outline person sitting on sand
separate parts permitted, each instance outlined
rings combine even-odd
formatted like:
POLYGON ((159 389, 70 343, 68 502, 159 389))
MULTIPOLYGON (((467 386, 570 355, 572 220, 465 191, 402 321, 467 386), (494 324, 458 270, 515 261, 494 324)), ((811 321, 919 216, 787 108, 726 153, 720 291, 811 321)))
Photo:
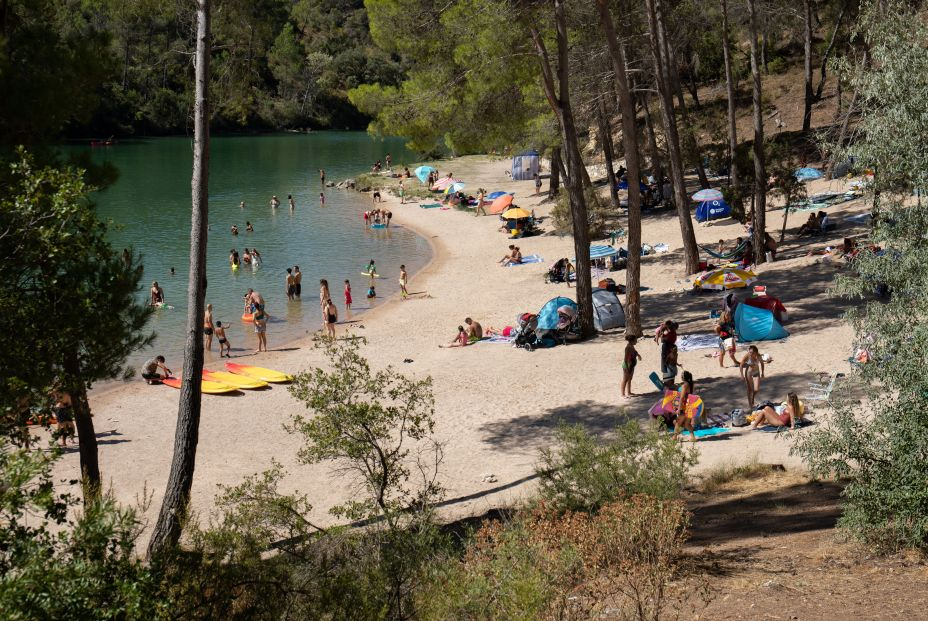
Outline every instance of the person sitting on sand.
POLYGON ((801 226, 797 233, 800 236, 804 234, 818 232, 820 231, 820 223, 817 214, 813 212, 808 217, 806 223, 801 226))
POLYGON ((411 178, 412 175, 408 167, 404 167, 404 172, 403 170, 402 178, 411 178))
POLYGON ((765 250, 770 253, 772 259, 776 260, 776 256, 778 247, 778 243, 776 241, 769 233, 765 232, 764 234, 765 242, 765 250))
POLYGON ((508 245, 509 253, 505 255, 497 262, 505 266, 511 263, 517 247, 513 244, 508 245))
POLYGON ((440 348, 447 347, 464 347, 470 344, 470 341, 467 332, 463 326, 458 326, 458 333, 449 345, 439 345, 440 348))
POLYGON ((687 402, 690 395, 694 393, 694 382, 692 374, 688 371, 684 371, 681 384, 679 388, 679 403, 674 421, 674 432, 673 437, 677 438, 684 429, 690 431, 693 443, 697 441, 695 430, 696 421, 687 412, 687 402))
POLYGON ((368 300, 375 299, 376 297, 376 293, 375 284, 373 280, 371 280, 366 296, 368 300))
POLYGON ((157 281, 153 281, 150 291, 150 306, 157 306, 165 304, 165 299, 163 290, 157 281))
POLYGON ((468 338, 472 341, 478 341, 484 338, 484 331, 480 323, 469 317, 467 317, 464 321, 467 326, 466 332, 467 330, 468 338))
POLYGON ((165 366, 165 356, 159 355, 154 358, 146 362, 142 367, 142 371, 141 376, 149 385, 160 382, 164 379, 171 377, 172 373, 170 369, 165 366), (159 374, 159 369, 164 372, 159 374))
POLYGON ((222 325, 222 321, 217 321, 215 325, 215 333, 218 339, 220 350, 220 357, 227 357, 231 358, 231 346, 228 340, 225 329, 222 325), (224 350, 226 354, 222 354, 224 350))
POLYGON ((762 425, 771 425, 777 427, 784 427, 789 425, 790 429, 794 429, 798 421, 802 420, 804 415, 800 401, 795 393, 790 392, 787 396, 787 401, 779 405, 774 405, 766 404, 762 408, 755 411, 755 419, 751 426, 752 431, 762 425))
POLYGON ((622 367, 623 371, 623 376, 621 384, 621 396, 624 398, 634 396, 631 385, 636 365, 642 358, 640 354, 635 347, 637 340, 637 336, 631 335, 626 335, 627 344, 625 349, 622 367))
POLYGON ((494 327, 487 327, 484 331, 484 335, 487 337, 492 337, 496 336, 501 337, 511 337, 515 329, 513 326, 506 326, 500 330, 494 327))

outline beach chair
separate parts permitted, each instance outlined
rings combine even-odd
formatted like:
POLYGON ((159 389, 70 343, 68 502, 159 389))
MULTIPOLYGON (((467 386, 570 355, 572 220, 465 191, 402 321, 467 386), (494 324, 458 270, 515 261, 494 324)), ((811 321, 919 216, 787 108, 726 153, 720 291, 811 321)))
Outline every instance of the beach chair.
POLYGON ((719 253, 714 251, 710 248, 701 245, 700 248, 710 256, 716 259, 725 260, 730 260, 738 258, 743 255, 747 242, 743 242, 735 248, 724 253, 719 253))
POLYGON ((802 400, 809 402, 822 401, 828 401, 838 379, 844 377, 843 373, 834 372, 830 374, 828 381, 824 383, 820 382, 813 382, 809 384, 808 393, 802 400))

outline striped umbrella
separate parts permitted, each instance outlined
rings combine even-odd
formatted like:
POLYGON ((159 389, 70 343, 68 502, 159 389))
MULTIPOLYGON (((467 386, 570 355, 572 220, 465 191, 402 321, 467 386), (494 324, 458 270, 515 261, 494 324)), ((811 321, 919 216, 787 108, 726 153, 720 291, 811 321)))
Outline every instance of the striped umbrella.
POLYGON ((736 288, 742 288, 752 285, 758 278, 752 271, 734 267, 722 267, 705 272, 696 278, 694 285, 699 288, 711 290, 724 290, 736 288))
POLYGON ((452 178, 445 177, 435 182, 431 189, 434 190, 443 190, 452 184, 458 182, 452 178))
POLYGON ((454 182, 449 185, 445 190, 444 194, 452 194, 462 190, 465 188, 465 184, 461 182, 454 182))
POLYGON ((698 202, 715 201, 722 200, 723 196, 722 192, 716 189, 703 189, 692 195, 692 200, 698 202))

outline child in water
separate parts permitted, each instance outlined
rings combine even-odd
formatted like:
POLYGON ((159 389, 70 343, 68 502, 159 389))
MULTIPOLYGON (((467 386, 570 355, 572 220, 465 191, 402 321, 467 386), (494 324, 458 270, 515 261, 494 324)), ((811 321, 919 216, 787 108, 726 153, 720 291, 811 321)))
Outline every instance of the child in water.
POLYGON ((352 298, 350 281, 347 278, 344 282, 345 286, 344 289, 345 305, 347 310, 351 310, 352 298))
POLYGON ((376 298, 375 283, 372 281, 367 292, 367 299, 372 299, 376 298))

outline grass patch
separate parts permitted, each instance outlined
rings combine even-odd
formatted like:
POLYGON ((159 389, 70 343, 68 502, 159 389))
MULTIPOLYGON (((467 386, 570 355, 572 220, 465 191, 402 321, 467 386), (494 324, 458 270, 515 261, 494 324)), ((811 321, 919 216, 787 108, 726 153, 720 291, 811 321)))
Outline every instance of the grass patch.
POLYGON ((706 495, 717 491, 727 484, 737 479, 749 478, 769 473, 773 470, 773 465, 760 463, 756 454, 750 460, 737 464, 733 462, 717 466, 701 475, 698 490, 706 495))

